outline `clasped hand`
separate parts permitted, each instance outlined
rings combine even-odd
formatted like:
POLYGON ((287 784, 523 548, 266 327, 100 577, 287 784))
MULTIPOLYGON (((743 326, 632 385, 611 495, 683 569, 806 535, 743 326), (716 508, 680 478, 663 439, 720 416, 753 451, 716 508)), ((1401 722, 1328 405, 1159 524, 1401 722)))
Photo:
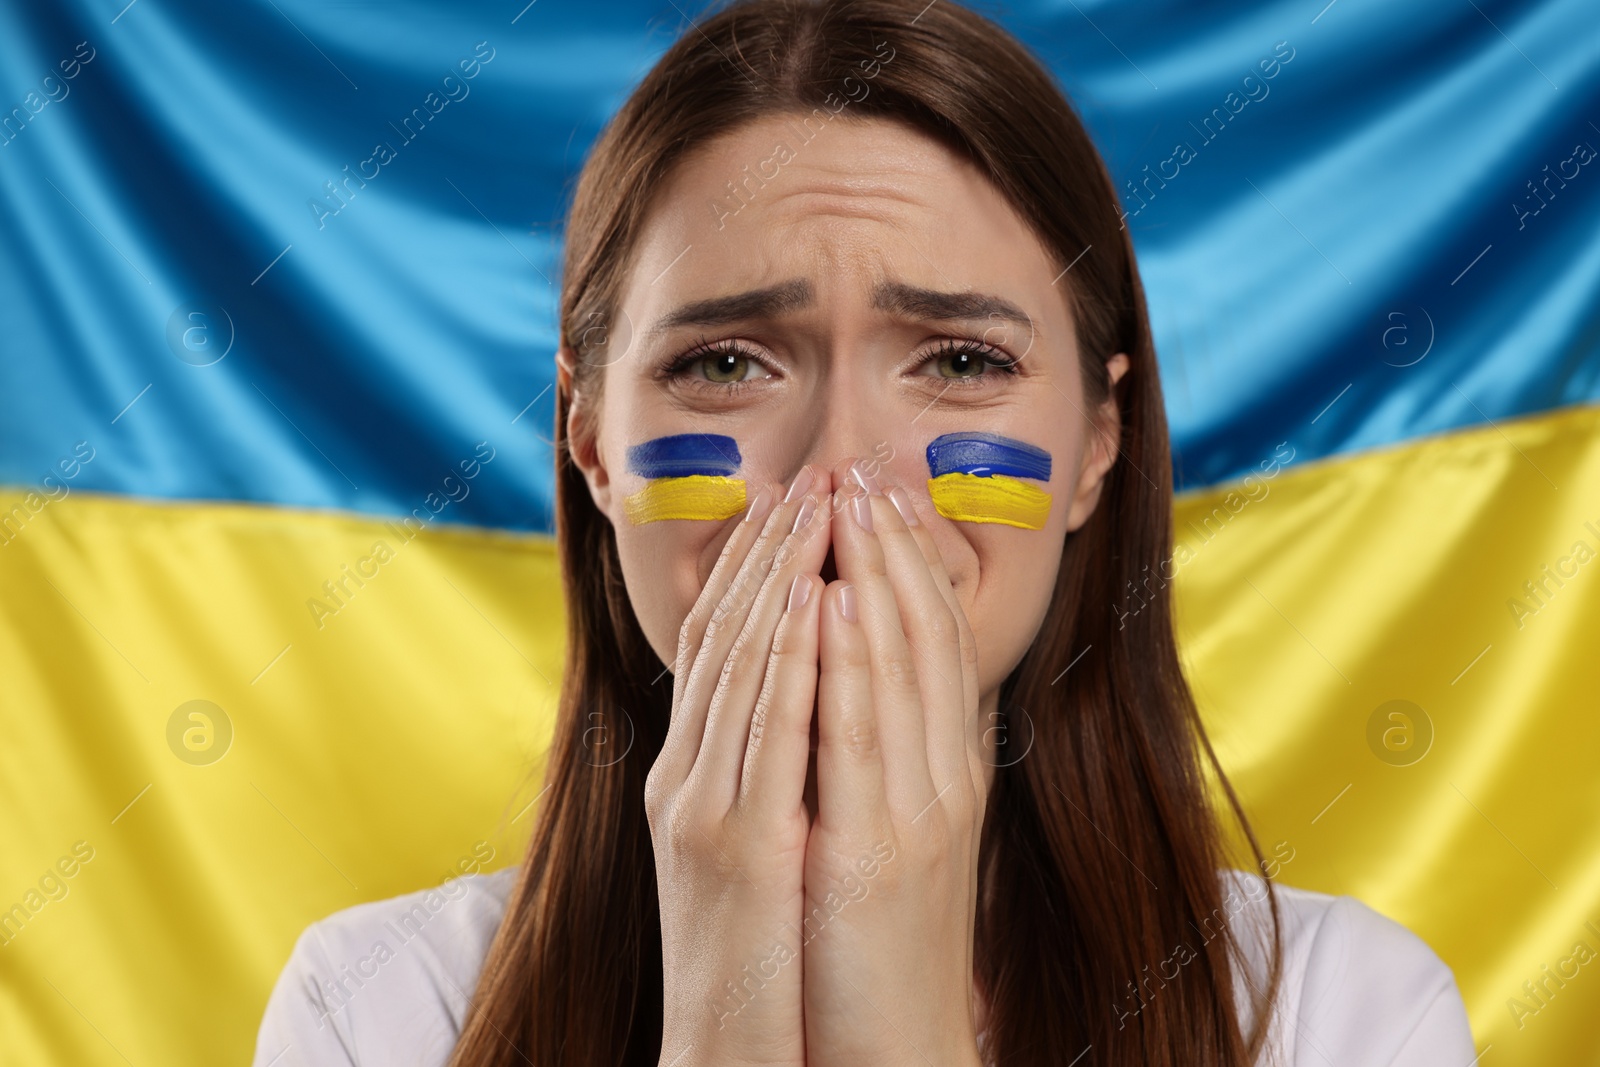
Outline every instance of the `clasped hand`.
POLYGON ((660 889, 665 995, 661 1064, 969 1065, 978 1063, 978 1013, 972 986, 977 855, 987 782, 978 744, 978 688, 974 639, 933 539, 904 488, 880 486, 860 464, 825 473, 804 467, 790 488, 764 488, 734 530, 680 634, 669 735, 647 781, 646 800, 660 889), (807 805, 814 715, 816 731, 814 805, 807 805), (839 578, 825 584, 819 574, 831 546, 839 578))

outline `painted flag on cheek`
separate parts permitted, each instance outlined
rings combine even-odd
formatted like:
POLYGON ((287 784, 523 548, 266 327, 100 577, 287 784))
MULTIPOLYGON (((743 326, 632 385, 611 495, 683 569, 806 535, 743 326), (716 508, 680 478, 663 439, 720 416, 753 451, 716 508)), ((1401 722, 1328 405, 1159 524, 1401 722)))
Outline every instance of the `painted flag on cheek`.
POLYGON ((692 433, 655 438, 629 448, 628 465, 631 472, 649 480, 645 487, 626 498, 624 505, 629 521, 635 525, 671 519, 722 520, 739 514, 746 505, 745 480, 731 477, 739 468, 742 460, 736 441, 727 435, 692 433))
POLYGON ((1042 529, 1048 518, 1053 496, 1034 482, 1049 482, 1052 456, 1040 447, 999 435, 981 432, 962 432, 942 435, 927 445, 929 495, 938 513, 955 521, 1001 524, 1032 530, 1042 529))

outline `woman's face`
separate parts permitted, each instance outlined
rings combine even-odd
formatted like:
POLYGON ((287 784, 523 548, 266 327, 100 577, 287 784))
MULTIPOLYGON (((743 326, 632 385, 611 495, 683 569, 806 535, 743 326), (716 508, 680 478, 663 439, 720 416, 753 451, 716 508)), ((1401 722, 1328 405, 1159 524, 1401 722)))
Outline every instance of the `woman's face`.
MULTIPOLYGON (((843 484, 851 461, 861 461, 883 486, 905 486, 941 552, 978 644, 983 704, 992 711, 1002 682, 1028 649, 1048 609, 1066 534, 1082 525, 1095 507, 1118 433, 1114 403, 1088 410, 1065 289, 1071 279, 980 172, 937 142, 896 123, 841 115, 818 131, 786 118, 765 119, 717 139, 681 163, 655 203, 622 295, 600 400, 577 396, 568 433, 597 505, 613 524, 630 599, 650 644, 665 664, 675 660, 678 632, 734 526, 740 479, 747 500, 769 485, 779 498, 805 464, 816 469, 819 495, 843 484), (652 520, 649 509, 709 516, 652 520), (687 474, 704 482, 660 480, 687 474)), ((1114 381, 1128 365, 1120 353, 1108 362, 1114 381)))

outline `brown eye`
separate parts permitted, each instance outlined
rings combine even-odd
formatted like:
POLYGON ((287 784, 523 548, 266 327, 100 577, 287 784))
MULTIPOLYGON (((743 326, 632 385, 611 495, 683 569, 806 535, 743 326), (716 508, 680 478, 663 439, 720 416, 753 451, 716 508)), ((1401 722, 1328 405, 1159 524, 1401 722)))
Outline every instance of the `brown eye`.
POLYGON ((741 348, 730 344, 724 347, 701 349, 698 355, 691 355, 681 368, 692 376, 711 383, 733 385, 773 376, 764 364, 741 348))
POLYGON ((936 363, 940 376, 946 378, 966 378, 980 376, 985 373, 988 363, 981 353, 969 350, 959 350, 942 354, 936 363))
POLYGON ((702 370, 706 379, 713 382, 726 383, 741 381, 749 376, 751 361, 746 357, 730 351, 710 353, 701 359, 702 370))
POLYGON ((664 382, 672 382, 682 387, 701 390, 703 395, 730 395, 739 387, 756 380, 774 378, 775 374, 757 351, 733 340, 711 342, 703 341, 661 367, 657 374, 664 382), (709 386, 729 386, 728 390, 716 390, 711 394, 703 393, 709 386))
POLYGON ((992 380, 996 374, 1016 375, 1018 362, 1003 351, 970 339, 950 339, 942 343, 933 351, 924 356, 918 368, 917 374, 930 377, 937 377, 949 382, 987 377, 991 378, 990 385, 999 384, 992 380))

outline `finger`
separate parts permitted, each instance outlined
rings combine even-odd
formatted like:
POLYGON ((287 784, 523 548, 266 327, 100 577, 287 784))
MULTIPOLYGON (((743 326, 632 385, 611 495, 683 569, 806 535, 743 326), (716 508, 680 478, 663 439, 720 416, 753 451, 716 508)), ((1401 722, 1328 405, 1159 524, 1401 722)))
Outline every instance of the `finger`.
POLYGON ((693 607, 680 626, 679 641, 673 666, 675 699, 680 696, 694 658, 713 614, 727 589, 764 532, 769 516, 781 496, 779 487, 768 484, 762 487, 726 542, 693 607))
POLYGON ((704 675, 716 678, 699 753, 689 777, 723 804, 732 805, 739 790, 752 717, 760 697, 777 627, 785 612, 795 575, 819 573, 829 545, 825 519, 814 499, 808 495, 791 530, 778 549, 718 670, 714 661, 708 662, 704 675))
POLYGON ((958 625, 901 510, 889 497, 875 493, 867 497, 888 579, 899 607, 902 629, 914 659, 927 739, 927 757, 932 783, 940 794, 953 784, 967 790, 971 784, 967 738, 967 712, 958 625))
MULTIPOLYGON (((707 636, 727 631, 727 616, 748 596, 781 540, 786 536, 801 505, 799 495, 789 502, 782 499, 775 486, 767 486, 756 500, 768 510, 763 519, 753 503, 747 522, 741 522, 729 539, 693 608, 681 625, 675 665, 673 710, 665 741, 656 762, 670 781, 681 782, 687 777, 698 751, 716 675, 707 683, 694 668, 706 650, 707 636)), ((795 481, 802 494, 810 483, 803 480, 812 469, 804 466, 795 481)), ((725 643, 731 645, 731 633, 725 643)))
POLYGON ((795 811, 802 802, 810 753, 810 727, 816 700, 819 665, 819 610, 822 582, 815 574, 799 573, 792 579, 784 612, 773 635, 766 671, 750 722, 739 789, 739 804, 759 816, 783 816, 795 811))
POLYGON ((860 596, 850 583, 837 579, 825 588, 819 612, 820 660, 817 694, 818 745, 817 764, 818 819, 839 827, 863 813, 888 811, 878 722, 874 711, 870 656, 860 621, 860 596))
POLYGON ((886 572, 885 556, 873 527, 872 497, 857 485, 848 485, 835 495, 841 501, 833 520, 834 554, 839 576, 852 584, 859 595, 859 623, 871 657, 871 690, 883 751, 883 763, 887 794, 896 810, 917 813, 936 795, 929 768, 924 714, 918 680, 920 664, 916 660, 903 633, 900 608, 886 572))
MULTIPOLYGON (((981 759, 981 747, 979 743, 979 699, 978 648, 965 611, 955 593, 942 557, 928 527, 923 523, 914 496, 903 487, 893 486, 885 492, 907 526, 907 530, 923 556, 935 585, 955 620, 959 642, 959 661, 963 690, 963 706, 966 716, 965 730, 976 761, 981 759)), ((981 783, 983 773, 981 765, 974 763, 975 782, 981 783)))
POLYGON ((713 614, 764 533, 779 495, 776 487, 769 484, 762 487, 728 538, 694 606, 681 624, 673 671, 673 713, 669 721, 667 737, 655 764, 678 782, 686 776, 698 743, 697 736, 689 737, 691 727, 698 730, 701 725, 692 722, 693 716, 680 713, 692 666, 713 614))

